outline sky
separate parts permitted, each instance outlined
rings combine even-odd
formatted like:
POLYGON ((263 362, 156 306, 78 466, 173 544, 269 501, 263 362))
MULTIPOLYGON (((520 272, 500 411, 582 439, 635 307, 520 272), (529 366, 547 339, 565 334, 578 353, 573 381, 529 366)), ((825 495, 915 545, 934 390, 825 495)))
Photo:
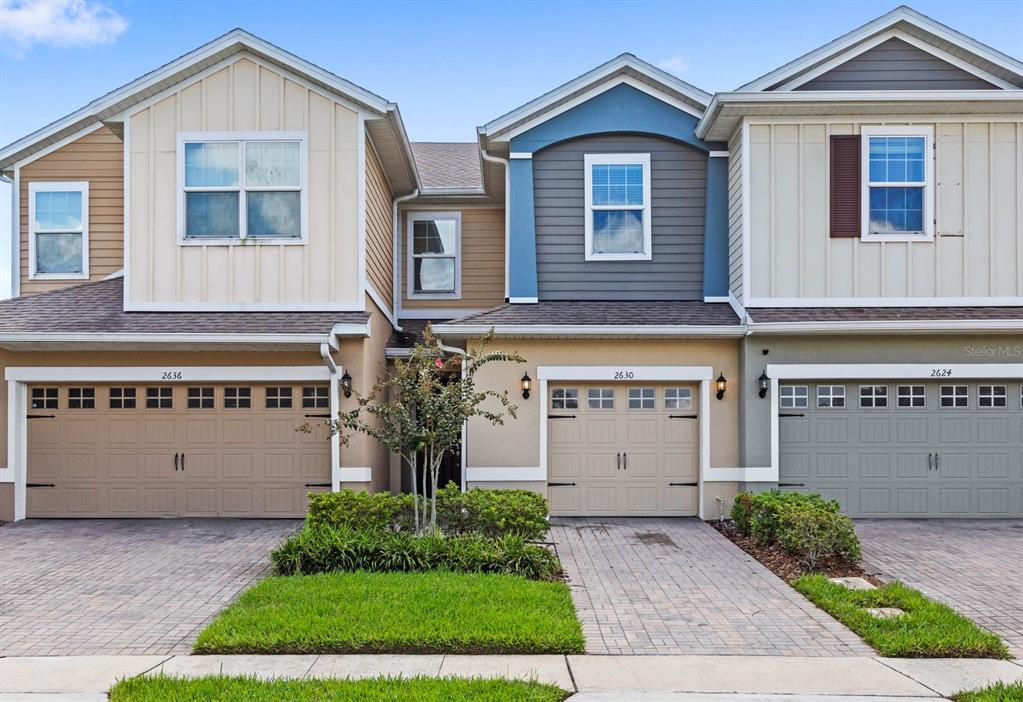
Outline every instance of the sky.
MULTIPOLYGON (((0 144, 7 144, 75 110, 98 97, 238 26, 398 104, 412 141, 473 141, 477 127, 627 50, 708 92, 731 90, 896 7, 896 0, 831 1, 779 0, 631 0, 494 1, 334 2, 307 0, 0 0, 0 144)), ((1015 58, 1023 58, 1023 0, 913 0, 913 8, 1015 58)), ((0 295, 9 288, 10 193, 7 184, 0 185, 0 295)))

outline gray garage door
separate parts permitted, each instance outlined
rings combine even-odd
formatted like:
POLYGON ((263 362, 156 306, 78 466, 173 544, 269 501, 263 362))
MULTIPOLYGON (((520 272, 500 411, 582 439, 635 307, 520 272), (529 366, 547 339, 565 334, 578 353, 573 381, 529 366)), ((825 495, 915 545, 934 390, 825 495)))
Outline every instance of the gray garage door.
POLYGON ((964 382, 801 381, 782 383, 779 389, 779 438, 780 486, 785 490, 813 491, 840 502, 848 515, 862 517, 1023 517, 1023 388, 1018 381, 964 382))

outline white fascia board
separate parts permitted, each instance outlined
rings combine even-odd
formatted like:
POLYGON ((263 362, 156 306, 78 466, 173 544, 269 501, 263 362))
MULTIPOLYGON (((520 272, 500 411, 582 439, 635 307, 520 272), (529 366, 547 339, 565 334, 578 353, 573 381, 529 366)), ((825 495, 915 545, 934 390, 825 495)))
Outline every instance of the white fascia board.
POLYGON ((1023 378, 1023 363, 986 363, 982 364, 935 363, 931 364, 767 364, 765 374, 773 380, 799 379, 804 380, 911 379, 990 379, 1001 378, 1014 379, 1023 378))
POLYGON ((130 302, 126 300, 124 304, 125 312, 280 312, 365 312, 365 303, 352 303, 311 302, 297 303, 227 302, 130 302))
POLYGON ((468 336, 484 335, 492 330, 499 336, 649 336, 662 337, 669 336, 686 337, 693 336, 740 337, 745 334, 745 328, 740 325, 570 325, 476 325, 441 324, 433 327, 435 333, 441 335, 446 334, 468 336))
POLYGON ((928 333, 1019 332, 1023 325, 1023 320, 936 320, 934 321, 914 321, 808 322, 800 322, 748 323, 747 328, 750 335, 759 334, 855 334, 885 332, 908 333, 928 333))
POLYGON ((167 344, 172 343, 225 344, 320 344, 327 340, 327 334, 229 334, 175 333, 140 334, 93 333, 29 332, 27 333, 8 333, 0 334, 0 343, 108 343, 112 344, 141 343, 167 344))
POLYGON ((536 370, 538 380, 575 381, 709 381, 715 376, 713 366, 645 366, 621 365, 619 366, 538 366, 536 370))
POLYGON ((176 383, 205 381, 220 382, 243 381, 329 381, 331 371, 323 364, 311 366, 184 366, 134 367, 57 367, 8 367, 5 371, 6 381, 31 382, 145 382, 176 383))
POLYGON ((882 297, 842 298, 761 298, 749 298, 745 304, 745 308, 752 309, 760 307, 774 308, 855 307, 946 307, 950 308, 963 307, 994 307, 1023 306, 1023 297, 978 297, 974 298, 954 297, 896 297, 886 298, 882 297))

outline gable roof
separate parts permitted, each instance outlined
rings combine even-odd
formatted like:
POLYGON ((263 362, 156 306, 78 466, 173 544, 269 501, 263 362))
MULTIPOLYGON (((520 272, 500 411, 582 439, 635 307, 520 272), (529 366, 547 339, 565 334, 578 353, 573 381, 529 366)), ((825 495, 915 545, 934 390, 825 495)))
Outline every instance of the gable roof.
POLYGON ((237 54, 248 53, 300 77, 318 88, 337 95, 367 113, 367 129, 377 148, 392 186, 400 193, 418 186, 418 178, 405 130, 396 104, 264 40, 240 28, 237 28, 100 97, 72 113, 0 149, 0 170, 6 169, 35 152, 75 135, 102 122, 120 122, 123 111, 237 54))
POLYGON ((599 93, 626 82, 675 106, 698 117, 702 115, 712 96, 704 91, 642 60, 630 53, 624 53, 603 64, 478 128, 480 135, 488 140, 507 141, 511 136, 557 115, 599 93))
POLYGON ((953 65, 973 73, 1004 89, 1023 88, 1023 63, 982 43, 903 5, 768 73, 738 88, 736 92, 791 90, 812 77, 886 40, 896 36, 918 47, 937 55, 953 65))

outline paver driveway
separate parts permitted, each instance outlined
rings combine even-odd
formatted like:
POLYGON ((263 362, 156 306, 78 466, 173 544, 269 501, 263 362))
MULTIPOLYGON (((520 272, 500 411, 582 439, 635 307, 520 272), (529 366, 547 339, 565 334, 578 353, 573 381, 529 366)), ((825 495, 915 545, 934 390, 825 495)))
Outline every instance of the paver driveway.
POLYGON ((268 550, 302 523, 295 520, 235 520, 177 519, 173 520, 29 520, 0 527, 0 655, 117 655, 187 653, 202 627, 237 594, 266 571, 268 550))
POLYGON ((856 530, 863 544, 865 564, 871 571, 900 580, 932 597, 949 605, 965 616, 1000 635, 1006 642, 1014 656, 1023 658, 1023 520, 856 520, 856 530))
POLYGON ((587 654, 717 654, 829 656, 874 654, 857 636, 823 612, 708 525, 696 519, 621 518, 611 519, 552 519, 552 536, 569 577, 573 598, 584 629, 587 654))

